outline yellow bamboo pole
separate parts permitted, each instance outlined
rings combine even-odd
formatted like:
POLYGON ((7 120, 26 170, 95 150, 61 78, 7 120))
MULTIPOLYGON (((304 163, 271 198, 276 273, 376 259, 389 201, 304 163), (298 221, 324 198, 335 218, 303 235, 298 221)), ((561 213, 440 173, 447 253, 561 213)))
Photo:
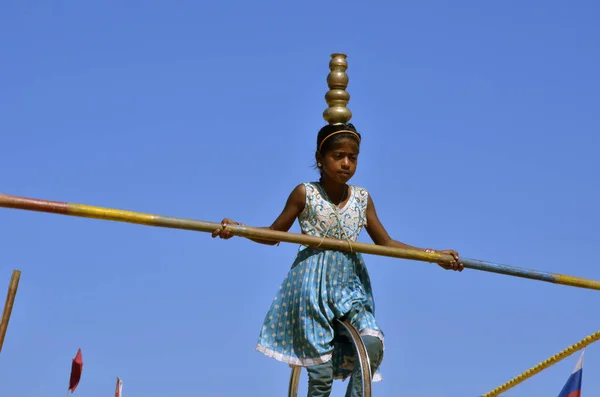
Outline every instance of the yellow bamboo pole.
MULTIPOLYGON (((0 194, 0 207, 11 208, 72 216, 138 224, 150 226, 199 231, 210 233, 223 226, 219 223, 172 217, 73 203, 44 200, 0 194)), ((426 252, 418 250, 382 246, 357 242, 350 243, 344 240, 318 237, 240 225, 227 225, 233 235, 270 241, 294 243, 331 250, 363 253, 435 263, 448 263, 453 260, 452 256, 433 252, 426 252)), ((461 257, 460 261, 465 268, 501 274, 588 289, 600 290, 600 282, 595 280, 555 273, 526 269, 461 257)))
POLYGON ((14 270, 12 274, 11 280, 9 286, 6 300, 2 316, 0 323, 0 351, 1 353, 5 338, 15 299, 17 291, 21 273, 22 272, 18 270, 14 270))
POLYGON ((525 371, 512 379, 480 397, 495 397, 503 393, 542 371, 568 357, 576 352, 581 350, 600 339, 600 331, 597 331, 554 355, 525 371))

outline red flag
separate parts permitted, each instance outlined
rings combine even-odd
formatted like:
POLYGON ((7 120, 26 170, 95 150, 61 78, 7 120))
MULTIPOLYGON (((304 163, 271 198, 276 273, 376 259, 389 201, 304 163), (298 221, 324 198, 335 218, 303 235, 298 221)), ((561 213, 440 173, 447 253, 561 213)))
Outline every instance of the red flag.
POLYGON ((73 393, 78 385, 81 377, 83 364, 81 349, 78 349, 76 356, 73 360, 72 363, 69 386, 69 390, 73 393))

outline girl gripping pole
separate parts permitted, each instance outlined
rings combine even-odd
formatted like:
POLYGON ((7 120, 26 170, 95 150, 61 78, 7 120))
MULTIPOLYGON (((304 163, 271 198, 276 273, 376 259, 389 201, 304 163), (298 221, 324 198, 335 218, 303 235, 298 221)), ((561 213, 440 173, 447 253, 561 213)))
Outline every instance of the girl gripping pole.
MULTIPOLYGON (((268 356, 289 364, 306 367, 309 380, 308 397, 325 397, 330 396, 333 380, 350 378, 345 397, 359 397, 362 389, 360 369, 354 348, 344 330, 336 326, 335 319, 348 319, 361 335, 369 356, 374 381, 381 380, 379 369, 383 356, 384 336, 374 317, 375 306, 368 273, 361 254, 301 246, 298 254, 282 284, 266 316, 256 349, 268 356)), ((300 184, 291 193, 282 212, 269 229, 288 232, 297 218, 304 234, 325 238, 345 239, 352 244, 364 227, 376 245, 423 250, 392 239, 378 218, 372 198, 364 188, 347 184, 356 172, 361 136, 351 123, 325 125, 318 133, 316 159, 321 176, 320 181, 300 184)), ((462 271, 463 267, 458 261, 458 253, 453 250, 440 251, 456 258, 450 265, 439 264, 443 268, 462 271)), ((225 218, 222 223, 225 228, 213 231, 212 237, 232 238, 226 224, 240 224, 225 218)), ((256 242, 269 245, 279 244, 275 242, 251 239, 256 242)))

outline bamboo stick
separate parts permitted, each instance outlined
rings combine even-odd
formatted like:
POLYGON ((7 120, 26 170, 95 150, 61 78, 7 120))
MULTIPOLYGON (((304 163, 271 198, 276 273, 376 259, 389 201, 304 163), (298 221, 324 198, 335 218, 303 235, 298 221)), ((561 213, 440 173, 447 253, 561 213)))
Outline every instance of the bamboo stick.
MULTIPOLYGON (((149 226, 197 231, 211 233, 223 226, 219 223, 172 217, 79 204, 36 199, 0 194, 0 207, 58 214, 80 217, 138 224, 149 226)), ((344 240, 326 239, 300 234, 239 225, 227 225, 233 235, 272 241, 294 243, 325 249, 369 254, 435 263, 448 263, 454 259, 450 255, 435 253, 431 253, 415 250, 381 246, 357 242, 351 244, 344 240)), ((524 278, 587 289, 600 290, 600 281, 560 274, 527 269, 466 258, 459 258, 465 268, 524 278)))
POLYGON ((1 353, 5 338, 15 299, 17 291, 21 273, 19 270, 14 270, 12 275, 2 316, 0 323, 0 351, 1 353))

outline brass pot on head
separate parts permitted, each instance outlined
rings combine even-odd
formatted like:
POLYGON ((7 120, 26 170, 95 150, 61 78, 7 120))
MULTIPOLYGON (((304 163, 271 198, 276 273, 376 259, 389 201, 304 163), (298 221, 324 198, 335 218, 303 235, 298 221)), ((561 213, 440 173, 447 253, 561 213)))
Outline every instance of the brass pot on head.
POLYGON ((327 83, 329 90, 324 97, 329 107, 323 113, 323 117, 330 125, 348 123, 352 116, 352 112, 346 107, 350 99, 350 95, 346 90, 349 80, 346 71, 348 67, 347 59, 347 55, 339 53, 331 54, 331 59, 329 63, 330 72, 327 77, 327 83))

